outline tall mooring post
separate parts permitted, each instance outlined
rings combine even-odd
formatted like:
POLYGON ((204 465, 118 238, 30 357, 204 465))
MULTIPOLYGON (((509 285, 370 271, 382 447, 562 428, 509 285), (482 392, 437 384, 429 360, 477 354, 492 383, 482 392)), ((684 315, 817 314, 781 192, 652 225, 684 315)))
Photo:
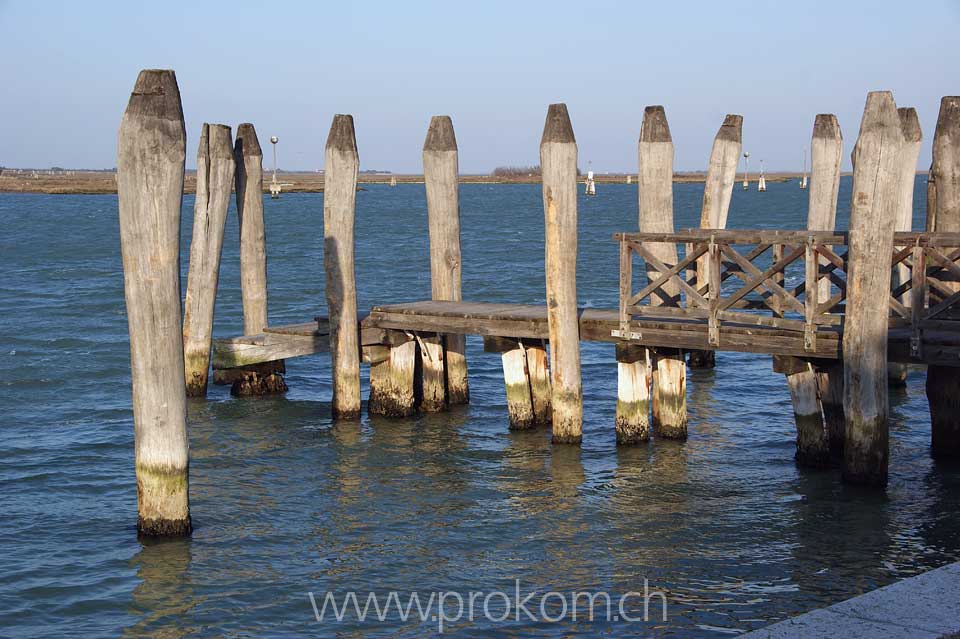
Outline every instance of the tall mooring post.
MULTIPOLYGON (((674 233, 673 179, 674 145, 663 106, 649 106, 645 109, 638 146, 639 231, 643 232, 674 233)), ((658 437, 684 439, 687 435, 686 386, 686 366, 683 352, 678 349, 660 348, 653 353, 652 423, 658 437)), ((677 284, 667 283, 651 299, 651 305, 680 306, 680 292, 677 284)), ((677 264, 678 256, 674 243, 647 243, 646 248, 666 265, 677 264)), ((656 270, 648 267, 648 277, 655 277, 656 270)))
POLYGON ((352 115, 334 115, 326 144, 325 159, 324 222, 324 263, 326 278, 326 295, 330 327, 330 346, 333 381, 332 415, 336 419, 353 419, 359 417, 361 407, 359 370, 360 366, 360 353, 354 261, 354 242, 356 187, 359 167, 359 161, 352 115))
MULTIPOLYGON (((928 185, 928 231, 960 233, 960 96, 947 96, 942 98, 933 144, 933 158, 929 180, 933 185, 932 190, 928 185)), ((932 365, 927 370, 926 392, 930 408, 932 427, 931 454, 936 459, 960 459, 960 368, 932 365)), ((960 291, 960 278, 953 277, 945 283, 953 292, 960 291)))
POLYGON ((119 128, 117 176, 122 263, 130 342, 139 533, 152 536, 183 536, 191 533, 188 482, 189 450, 186 426, 186 402, 180 296, 179 245, 186 137, 179 91, 173 70, 147 70, 140 72, 119 128))
MULTIPOLYGON (((842 449, 844 426, 842 408, 842 363, 829 364, 819 370, 808 360, 786 356, 774 356, 774 370, 785 374, 793 408, 797 433, 796 461, 800 466, 821 467, 829 464, 831 438, 827 415, 832 419, 838 451, 842 449)), ((811 143, 811 181, 807 228, 812 231, 834 230, 835 224, 842 152, 842 137, 836 117, 831 114, 818 114, 815 119, 811 143)), ((830 279, 825 277, 818 280, 816 299, 826 301, 830 298, 830 279)), ((823 258, 809 256, 821 265, 826 264, 823 258)), ((815 268, 812 261, 809 268, 815 268)))
MULTIPOLYGON (((433 300, 462 301, 462 266, 460 239, 459 177, 457 142, 451 118, 447 116, 434 116, 431 120, 423 148, 423 161, 430 241, 431 287, 433 300)), ((443 409, 446 404, 465 404, 469 402, 469 388, 464 335, 449 334, 427 338, 435 345, 436 358, 423 358, 424 400, 423 407, 426 411, 443 409), (436 378, 440 386, 436 391, 425 386, 431 378, 436 378), (440 402, 426 400, 438 394, 440 402)))
MULTIPOLYGON (((236 201, 239 225, 240 247, 240 274, 244 335, 254 335, 260 333, 268 326, 267 273, 266 242, 263 203, 263 191, 262 150, 253 124, 243 122, 237 129, 234 151, 236 167, 236 201)), ((258 395, 286 392, 287 387, 282 375, 285 371, 284 361, 280 360, 245 367, 239 371, 240 377, 232 381, 232 395, 258 395)))
MULTIPOLYGON (((922 140, 922 133, 916 109, 911 107, 898 108, 898 113, 904 138, 904 147, 901 157, 901 172, 900 176, 897 215, 895 222, 895 231, 912 231, 914 190, 918 162, 922 140)), ((902 386, 906 384, 907 372, 907 365, 903 363, 887 363, 888 381, 891 385, 902 386)), ((911 275, 910 267, 901 262, 894 271, 894 284, 898 286, 903 283, 910 281, 911 275)), ((908 308, 912 305, 910 291, 898 297, 901 304, 908 308)))
MULTIPOLYGON (((725 228, 737 170, 742 149, 742 125, 743 119, 741 115, 728 114, 718 132, 712 146, 702 201, 701 228, 708 229, 721 229, 725 228)), ((711 368, 715 366, 715 353, 711 351, 690 351, 690 366, 697 368, 711 368)), ((709 283, 709 259, 705 257, 697 261, 697 288, 702 289, 709 283)))
POLYGON ((186 388, 187 396, 202 397, 206 396, 212 337, 213 322, 225 223, 233 186, 235 167, 231 129, 224 125, 203 123, 201 133, 197 161, 195 206, 187 289, 184 304, 183 331, 186 388))
MULTIPOLYGON (((812 230, 834 231, 836 227, 836 218, 843 149, 843 139, 837 117, 832 114, 818 114, 815 119, 811 143, 811 181, 809 192, 807 229, 812 230)), ((815 375, 820 398, 819 405, 826 434, 830 458, 839 459, 842 455, 845 427, 843 408, 843 366, 841 360, 827 364, 817 365, 815 375)), ((820 440, 810 428, 804 440, 815 442, 809 455, 798 452, 798 463, 805 464, 807 459, 813 464, 819 465, 822 461, 820 440)), ((830 299, 831 286, 829 277, 823 277, 819 279, 818 300, 825 302, 830 299)), ((813 417, 801 420, 798 411, 798 397, 791 393, 797 418, 799 444, 801 421, 812 426, 815 422, 813 417)), ((827 266, 827 261, 822 257, 817 259, 820 266, 827 266)), ((807 382, 797 379, 793 385, 798 388, 807 382)))
POLYGON ((886 376, 891 270, 890 266, 899 197, 899 183, 904 140, 895 103, 891 92, 872 92, 868 95, 854 154, 855 158, 849 236, 849 257, 846 312, 843 341, 845 435, 843 477, 848 482, 881 486, 886 485, 888 464, 888 392, 886 376))
POLYGON ((579 325, 576 283, 577 235, 577 145, 565 103, 549 105, 540 147, 543 201, 545 214, 545 258, 547 311, 551 354, 552 410, 552 442, 579 444, 582 438, 583 400, 581 380, 579 325))

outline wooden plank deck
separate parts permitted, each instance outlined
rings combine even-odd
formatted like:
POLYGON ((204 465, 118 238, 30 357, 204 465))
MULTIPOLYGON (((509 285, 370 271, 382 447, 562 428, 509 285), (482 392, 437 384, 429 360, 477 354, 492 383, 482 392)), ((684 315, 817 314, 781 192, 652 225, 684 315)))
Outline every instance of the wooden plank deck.
MULTIPOLYGON (((363 326, 399 330, 547 339, 549 335, 546 306, 471 302, 417 301, 408 303, 374 306, 363 326)), ((739 324, 723 324, 720 329, 720 350, 824 358, 837 358, 839 353, 839 332, 833 327, 823 327, 818 331, 817 348, 813 353, 804 349, 803 332, 739 324)), ((707 321, 684 319, 657 319, 638 319, 631 323, 631 330, 642 335, 637 344, 670 348, 714 350, 708 343, 707 321)), ((579 313, 581 340, 616 343, 621 340, 611 334, 619 328, 619 312, 614 309, 581 308, 579 313)))
MULTIPOLYGON (((414 301, 376 306, 360 321, 362 347, 389 343, 391 331, 440 333, 539 339, 549 339, 546 306, 476 302, 414 301)), ((815 351, 804 350, 804 332, 761 326, 727 323, 721 324, 719 348, 708 343, 708 326, 705 320, 687 319, 639 318, 630 323, 631 331, 641 335, 633 343, 646 346, 690 350, 714 350, 828 359, 836 359, 841 351, 841 329, 831 326, 818 327, 815 351)), ((326 317, 317 317, 315 321, 267 328, 262 334, 213 340, 213 369, 219 370, 329 351, 329 329, 326 317)), ((910 328, 904 327, 889 330, 889 361, 960 366, 960 332, 946 329, 924 331, 921 358, 910 356, 910 328)), ((616 309, 581 308, 579 314, 581 340, 614 343, 621 341, 611 333, 619 328, 619 315, 616 309)))

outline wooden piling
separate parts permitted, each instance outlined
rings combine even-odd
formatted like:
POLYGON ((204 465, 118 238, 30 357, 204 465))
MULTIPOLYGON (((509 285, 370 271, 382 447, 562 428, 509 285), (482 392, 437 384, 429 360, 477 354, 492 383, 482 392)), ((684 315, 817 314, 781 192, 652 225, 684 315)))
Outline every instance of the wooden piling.
MULTIPOLYGON (((843 374, 834 366, 817 371, 810 362, 788 358, 776 358, 775 368, 779 367, 785 373, 793 407, 797 432, 797 448, 795 458, 799 466, 822 467, 828 464, 831 456, 831 441, 838 447, 835 456, 839 456, 842 449, 842 395, 838 405, 830 391, 830 375, 843 374), (838 435, 831 439, 828 423, 832 423, 838 435), (830 404, 824 405, 824 396, 830 404), (785 364, 790 359, 793 365, 785 364), (831 413, 828 421, 827 410, 831 413)), ((811 142, 811 181, 808 203, 807 230, 835 230, 843 140, 839 124, 834 114, 818 114, 815 118, 811 142)), ((825 277, 818 280, 817 299, 826 300, 830 298, 830 279, 825 277)), ((825 259, 818 256, 819 264, 826 264, 825 259)), ((838 386, 835 380, 833 391, 838 386)))
POLYGON ((417 335, 421 374, 421 398, 420 407, 423 412, 440 412, 446 409, 446 386, 443 343, 444 344, 443 336, 434 333, 417 335))
MULTIPOLYGON (((931 202, 932 210, 928 211, 928 220, 933 223, 927 230, 939 232, 960 232, 960 96, 947 96, 942 98, 933 145, 933 158, 929 180, 934 184, 931 202)), ((930 407, 932 432, 931 453, 935 459, 960 459, 960 368, 932 365, 927 368, 926 392, 930 407)), ((954 291, 960 290, 960 282, 948 281, 943 283, 954 291)))
POLYGON ((260 333, 268 325, 267 302, 266 250, 263 205, 262 152, 253 123, 243 123, 238 126, 234 150, 236 166, 236 200, 239 223, 240 245, 240 271, 244 334, 251 335, 260 333))
MULTIPOLYGON (((263 203, 262 152, 253 123, 243 123, 238 126, 234 147, 236 203, 239 223, 240 249, 240 277, 244 335, 260 334, 268 325, 266 246, 263 203)), ((287 387, 282 375, 285 371, 284 361, 280 360, 276 362, 267 362, 237 371, 238 378, 233 381, 232 394, 238 396, 287 392, 287 387)))
POLYGON ((551 359, 552 403, 552 442, 579 444, 582 438, 582 396, 576 280, 577 234, 577 147, 566 104, 552 104, 548 110, 540 147, 543 199, 545 215, 545 236, 546 288, 551 359))
POLYGON ((524 339, 496 336, 484 336, 484 351, 501 354, 509 419, 511 430, 520 430, 551 424, 551 390, 545 345, 543 340, 524 339))
POLYGON ((235 167, 230 127, 217 124, 211 125, 203 123, 197 160, 197 179, 188 281, 184 305, 183 331, 186 389, 187 396, 202 397, 206 395, 212 337, 212 330, 225 222, 233 186, 235 167))
POLYGON ((324 262, 326 277, 326 295, 330 327, 330 347, 333 378, 333 392, 332 413, 334 418, 351 419, 359 417, 361 407, 359 369, 359 343, 354 258, 354 235, 356 190, 359 162, 352 115, 334 115, 326 144, 325 159, 324 223, 324 262))
POLYGON ((138 77, 119 128, 117 175, 120 233, 132 377, 135 459, 138 505, 138 533, 151 536, 185 536, 192 530, 189 506, 189 450, 186 426, 186 403, 180 297, 179 244, 186 136, 178 86, 173 70, 143 70, 138 77))
MULTIPOLYGON (((638 145, 639 228, 641 232, 674 233, 673 207, 673 172, 674 148, 668 123, 663 106, 649 106, 645 108, 638 145)), ((658 349, 653 356, 653 365, 656 369, 652 390, 653 400, 652 423, 658 437, 685 439, 687 434, 686 385, 686 366, 683 352, 675 349, 658 349)), ((646 243, 644 247, 666 265, 676 264, 678 259, 676 245, 671 243, 646 243)), ((651 305, 680 306, 680 291, 677 285, 669 283, 661 287, 662 294, 651 295, 651 305)), ((656 276, 656 270, 647 266, 648 279, 656 276)), ((644 381, 642 377, 632 377, 644 381)))
POLYGON ((509 340, 514 346, 503 351, 501 357, 503 370, 510 427, 511 430, 521 430, 532 428, 535 424, 534 412, 525 350, 520 340, 509 340))
MULTIPOLYGON (((809 189, 808 215, 807 226, 808 230, 835 231, 843 146, 843 140, 837 117, 832 114, 818 114, 815 119, 811 143, 811 181, 809 189)), ((829 300, 829 278, 821 278, 818 299, 829 300)), ((821 264, 827 263, 821 257, 821 264)))
POLYGON ((531 400, 534 417, 534 424, 538 426, 549 426, 552 420, 550 371, 548 365, 548 358, 545 344, 543 340, 523 340, 527 364, 527 371, 530 384, 531 400))
POLYGON ((891 273, 890 263, 899 197, 900 161, 904 140, 893 96, 890 92, 872 92, 868 94, 855 154, 850 224, 846 314, 843 339, 845 436, 843 474, 845 480, 854 483, 882 486, 886 484, 888 461, 888 395, 886 379, 887 343, 891 273))
POLYGON ((773 359, 774 371, 785 374, 793 408, 796 427, 796 450, 795 459, 798 465, 806 467, 823 467, 829 464, 830 458, 829 434, 825 424, 821 403, 821 391, 819 386, 818 373, 811 362, 796 357, 775 355, 773 359))
POLYGON ((417 354, 417 343, 412 335, 408 336, 391 330, 390 334, 395 337, 386 350, 386 356, 378 361, 370 363, 370 392, 368 406, 368 412, 372 415, 380 415, 390 417, 409 417, 417 411, 417 397, 414 389, 417 354))
MULTIPOLYGON (((736 179, 736 171, 739 164, 742 147, 742 116, 728 113, 716 136, 712 147, 704 189, 701 218, 701 229, 725 229, 733 189, 736 179)), ((690 366, 697 368, 711 368, 715 366, 715 351, 690 351, 690 366)), ((705 257, 697 261, 697 287, 701 289, 709 284, 709 260, 705 257)))
POLYGON ((844 373, 842 360, 838 360, 826 365, 819 363, 815 366, 823 418, 828 440, 828 445, 831 461, 837 464, 842 460, 845 435, 845 418, 843 410, 844 401, 843 386, 844 373))
POLYGON ((651 366, 649 349, 638 346, 619 342, 616 346, 616 357, 618 364, 618 395, 616 407, 616 440, 618 445, 636 444, 649 440, 650 387, 651 379, 651 366))
MULTIPOLYGON (((916 109, 910 107, 898 108, 898 113, 904 138, 904 148, 901 158, 901 169, 898 208, 895 231, 912 231, 914 193, 916 173, 922 138, 922 133, 916 109)), ((906 385, 907 367, 905 363, 890 362, 887 366, 888 383, 897 386, 906 385)), ((894 285, 898 286, 911 280, 911 269, 905 264, 901 262, 894 271, 894 285)), ((907 292, 899 297, 899 301, 907 308, 911 308, 911 293, 907 292)))
MULTIPOLYGON (((423 160, 430 242, 432 300, 462 301, 461 270, 458 149, 451 118, 447 116, 434 116, 431 120, 423 149, 423 160)), ((450 334, 443 336, 443 356, 440 361, 444 364, 447 402, 452 405, 469 403, 469 389, 465 348, 465 335, 450 334)), ((425 399, 424 410, 431 410, 425 399)))

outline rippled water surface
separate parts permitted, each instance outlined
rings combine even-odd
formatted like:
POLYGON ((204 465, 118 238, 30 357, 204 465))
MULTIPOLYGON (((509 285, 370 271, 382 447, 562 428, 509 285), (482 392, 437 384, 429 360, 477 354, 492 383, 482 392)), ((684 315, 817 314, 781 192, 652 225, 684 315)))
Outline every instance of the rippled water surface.
MULTIPOLYGON (((433 622, 316 623, 307 592, 512 591, 518 578, 524 591, 606 591, 616 596, 643 588, 644 579, 670 597, 668 622, 453 622, 448 632, 465 635, 719 636, 755 628, 960 558, 960 472, 935 466, 928 457, 930 429, 921 369, 911 369, 906 390, 892 392, 891 484, 885 495, 842 486, 837 471, 799 471, 793 464, 794 427, 784 378, 771 371, 770 357, 722 353, 715 371, 692 371, 689 377, 690 439, 685 443, 662 441, 620 450, 614 444, 616 369, 612 345, 583 345, 585 428, 583 448, 550 446, 548 432, 509 433, 499 356, 483 353, 480 339, 468 338, 472 403, 447 414, 340 425, 330 423, 329 358, 323 355, 288 361, 289 394, 279 399, 232 399, 225 387, 212 387, 208 400, 190 402, 192 540, 138 542, 128 353, 115 196, 0 195, 2 265, 0 343, 0 636, 116 636, 421 636, 435 630, 433 622)), ((543 303, 543 218, 539 186, 464 185, 461 192, 465 299, 543 303)), ((423 185, 371 186, 357 195, 357 269, 360 305, 429 298, 428 249, 423 185)), ((271 324, 305 321, 324 311, 321 194, 290 194, 266 203, 271 324)), ((599 185, 599 195, 580 202, 579 297, 583 306, 615 306, 617 293, 617 249, 610 234, 636 228, 636 185, 599 185)), ((793 184, 773 184, 766 193, 734 191, 729 227, 803 228, 807 196, 793 184)), ((241 332, 236 215, 230 213, 215 320, 217 336, 241 332)), ((677 227, 697 225, 702 184, 676 186, 677 227)), ((183 269, 186 265, 193 198, 184 197, 183 269)), ((925 179, 917 184, 917 228, 921 228, 925 179)), ((844 225, 850 185, 845 177, 840 197, 844 225)))

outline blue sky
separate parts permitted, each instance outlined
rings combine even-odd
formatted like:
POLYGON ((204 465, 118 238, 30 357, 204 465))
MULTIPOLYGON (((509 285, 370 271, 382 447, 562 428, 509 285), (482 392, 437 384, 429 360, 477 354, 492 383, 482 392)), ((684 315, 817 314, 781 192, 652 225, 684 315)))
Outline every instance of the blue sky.
POLYGON ((499 165, 536 163, 546 105, 560 100, 568 104, 584 168, 589 159, 597 171, 636 171, 636 141, 644 105, 664 104, 674 137, 677 170, 700 170, 706 165, 712 139, 726 112, 744 114, 744 148, 771 169, 798 170, 817 112, 837 113, 850 155, 867 90, 891 89, 899 106, 917 107, 926 140, 919 164, 926 169, 941 95, 960 94, 960 0, 831 2, 636 2, 413 2, 159 2, 0 2, 0 70, 5 85, 0 107, 0 166, 113 167, 117 126, 139 69, 174 68, 179 80, 188 130, 188 165, 192 166, 201 122, 255 123, 265 148, 269 135, 280 136, 281 167, 310 170, 322 166, 324 141, 334 113, 354 114, 362 167, 419 173, 422 143, 431 114, 451 114, 457 133, 462 173, 484 173, 499 165))

